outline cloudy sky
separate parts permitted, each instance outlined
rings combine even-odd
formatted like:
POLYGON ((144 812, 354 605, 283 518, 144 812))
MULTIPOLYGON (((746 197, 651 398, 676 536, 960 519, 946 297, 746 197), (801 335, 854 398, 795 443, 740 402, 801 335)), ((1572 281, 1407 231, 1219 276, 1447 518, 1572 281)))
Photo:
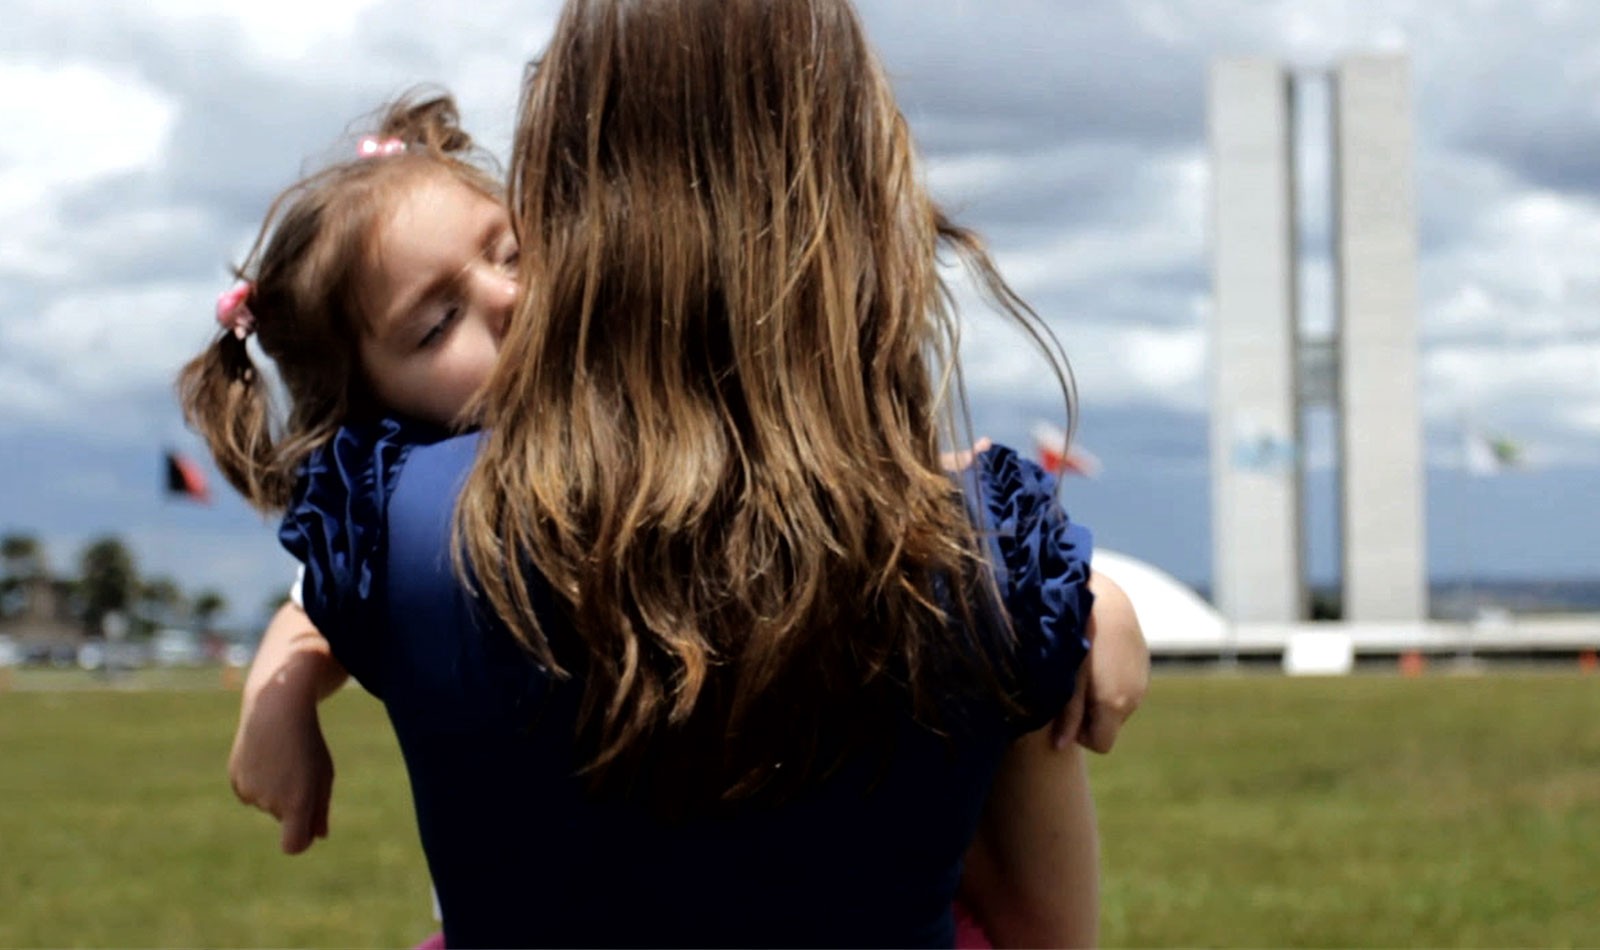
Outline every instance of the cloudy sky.
MULTIPOLYGON (((1223 54, 1279 57, 1300 73, 1304 254, 1303 320, 1312 331, 1328 327, 1324 71, 1346 53, 1380 51, 1409 55, 1417 114, 1422 379, 1426 430, 1430 572, 1441 578, 1468 572, 1514 577, 1587 576, 1600 572, 1600 5, 1556 0, 1167 0, 860 0, 869 29, 890 67, 938 197, 988 237, 1013 284, 1052 322, 1074 364, 1082 400, 1081 439, 1105 464, 1100 477, 1071 484, 1068 504, 1107 546, 1144 558, 1193 583, 1210 578, 1205 327, 1208 320, 1206 65, 1223 54), (1506 435, 1524 447, 1524 467, 1489 479, 1464 472, 1461 432, 1466 425, 1506 435)), ((272 196, 301 172, 348 146, 350 123, 413 82, 438 82, 456 91, 470 130, 503 155, 522 67, 547 38, 556 4, 547 0, 273 0, 0 0, 0 395, 0 530, 36 533, 65 570, 86 538, 113 531, 130 541, 145 571, 224 589, 245 619, 286 582, 292 566, 263 522, 213 477, 220 498, 209 508, 162 499, 159 449, 169 443, 201 457, 170 397, 174 371, 211 336, 211 306, 272 196)), ((973 313, 965 358, 978 429, 1019 444, 1053 398, 1023 340, 973 313)), ((1324 579, 1336 570, 1326 419, 1309 426, 1312 571, 1324 579)))

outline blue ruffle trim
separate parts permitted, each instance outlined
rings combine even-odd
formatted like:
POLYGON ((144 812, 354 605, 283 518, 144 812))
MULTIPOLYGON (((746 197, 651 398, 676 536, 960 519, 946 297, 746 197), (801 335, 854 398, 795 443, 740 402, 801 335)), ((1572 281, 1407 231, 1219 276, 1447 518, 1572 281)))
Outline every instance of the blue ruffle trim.
POLYGON ((1089 647, 1085 629, 1094 599, 1088 587, 1093 544, 1089 528, 1072 522, 1055 497, 1056 480, 1048 473, 1008 447, 997 445, 979 455, 975 463, 978 475, 977 490, 987 521, 979 526, 991 539, 999 589, 1014 631, 1019 696, 1024 712, 1019 725, 1024 732, 1039 728, 1052 719, 1073 695, 1078 671, 1089 647))
POLYGON ((328 638, 337 657, 367 690, 378 694, 377 644, 373 639, 383 623, 378 608, 379 579, 385 555, 383 541, 388 502, 405 457, 413 446, 436 441, 448 434, 434 427, 387 418, 376 423, 341 427, 329 443, 314 451, 302 468, 294 499, 280 523, 279 541, 305 568, 301 594, 308 616, 328 638))

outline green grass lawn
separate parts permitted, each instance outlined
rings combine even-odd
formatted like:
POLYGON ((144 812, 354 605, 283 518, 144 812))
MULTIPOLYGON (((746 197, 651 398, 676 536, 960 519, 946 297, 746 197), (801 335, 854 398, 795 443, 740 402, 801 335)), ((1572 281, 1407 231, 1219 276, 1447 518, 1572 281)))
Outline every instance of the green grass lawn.
POLYGON ((413 828, 408 791, 398 750, 379 704, 355 688, 330 699, 324 717, 337 768, 330 837, 295 858, 279 853, 277 827, 271 817, 236 803, 227 783, 225 768, 239 694, 221 689, 217 672, 180 678, 185 686, 209 685, 209 689, 78 691, 74 673, 49 674, 42 689, 0 694, 0 947, 410 947, 434 930, 426 871, 413 828))
MULTIPOLYGON (((1104 942, 1109 946, 1595 946, 1600 936, 1600 677, 1508 673, 1478 677, 1287 679, 1269 676, 1162 675, 1112 757, 1092 762, 1103 836, 1104 942)), ((331 700, 325 718, 338 767, 331 837, 297 858, 281 856, 272 819, 234 803, 223 772, 237 701, 210 672, 160 684, 191 689, 84 689, 74 674, 39 674, 0 695, 0 947, 410 946, 432 930, 426 875, 413 830, 402 766, 380 707, 355 689, 331 700)))
POLYGON ((1110 946, 1600 946, 1600 677, 1507 674, 1472 677, 1297 679, 1245 676, 1159 680, 1113 756, 1094 763, 1103 844, 1104 940, 1110 946))

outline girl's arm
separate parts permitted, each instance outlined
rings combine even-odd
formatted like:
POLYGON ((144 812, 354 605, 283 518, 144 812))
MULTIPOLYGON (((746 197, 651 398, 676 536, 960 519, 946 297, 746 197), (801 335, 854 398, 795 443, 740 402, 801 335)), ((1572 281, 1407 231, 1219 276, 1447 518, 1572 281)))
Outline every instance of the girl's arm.
MULTIPOLYGON (((994 947, 1093 947, 1099 936, 1099 841, 1083 746, 1055 744, 1052 725, 1014 741, 1000 764, 962 873, 962 899, 994 947)), ((1089 667, 1078 673, 1078 689, 1069 705, 1081 716, 1089 667)))
POLYGON ((244 686, 239 723, 229 759, 229 778, 240 801, 258 807, 280 820, 282 851, 297 854, 328 833, 328 814, 334 771, 318 718, 317 704, 344 684, 348 676, 306 614, 292 603, 285 603, 275 614, 264 633, 244 686))
POLYGON ((1083 748, 1108 753, 1121 726, 1142 701, 1149 681, 1149 653, 1134 608, 1121 587, 1102 574, 1092 573, 1089 584, 1096 598, 1086 629, 1092 646, 1080 672, 1075 696, 1051 726, 1016 740, 1002 762, 975 839, 967 855, 961 895, 995 947, 1087 947, 1096 944, 1099 918, 1099 849, 1094 808, 1083 748))
MULTIPOLYGON (((994 947, 1092 947, 1097 942, 1099 913, 1099 846, 1083 748, 1073 743, 1058 749, 1048 728, 1017 739, 1003 759, 976 836, 967 855, 961 889, 962 898, 994 947)), ((1082 703, 1082 692, 1072 703, 1082 703)))
POLYGON ((1053 725, 1051 735, 1056 748, 1064 748, 1073 741, 1099 754, 1111 751, 1122 725, 1139 707, 1149 687, 1150 652, 1131 601, 1121 587, 1102 573, 1091 572, 1089 587, 1096 597, 1087 628, 1091 644, 1086 663, 1089 672, 1086 681, 1080 680, 1086 697, 1083 705, 1069 704, 1053 725))
MULTIPOLYGON (((1059 749, 1074 741, 1098 753, 1109 753, 1124 722, 1137 710, 1148 688, 1150 661, 1148 648, 1132 604, 1120 586, 1099 572, 1091 572, 1089 587, 1096 599, 1087 630, 1093 645, 1089 655, 1088 697, 1085 705, 1070 704, 1054 722, 1050 739, 1059 749)), ((961 473, 994 444, 988 437, 978 439, 969 450, 945 453, 940 457, 944 469, 961 473)))

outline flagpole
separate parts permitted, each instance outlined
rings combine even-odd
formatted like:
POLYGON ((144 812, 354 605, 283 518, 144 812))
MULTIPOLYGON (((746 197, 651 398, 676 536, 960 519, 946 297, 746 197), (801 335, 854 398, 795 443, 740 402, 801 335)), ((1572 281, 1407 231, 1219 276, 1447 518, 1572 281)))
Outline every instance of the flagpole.
MULTIPOLYGON (((1470 665, 1472 657, 1472 639, 1478 614, 1476 583, 1476 544, 1465 544, 1468 553, 1465 569, 1466 573, 1464 594, 1466 622, 1463 627, 1461 642, 1458 646, 1458 663, 1462 666, 1470 665)), ((1461 423, 1464 460, 1463 470, 1470 484, 1478 479, 1475 458, 1477 434, 1467 415, 1463 414, 1461 423)))

